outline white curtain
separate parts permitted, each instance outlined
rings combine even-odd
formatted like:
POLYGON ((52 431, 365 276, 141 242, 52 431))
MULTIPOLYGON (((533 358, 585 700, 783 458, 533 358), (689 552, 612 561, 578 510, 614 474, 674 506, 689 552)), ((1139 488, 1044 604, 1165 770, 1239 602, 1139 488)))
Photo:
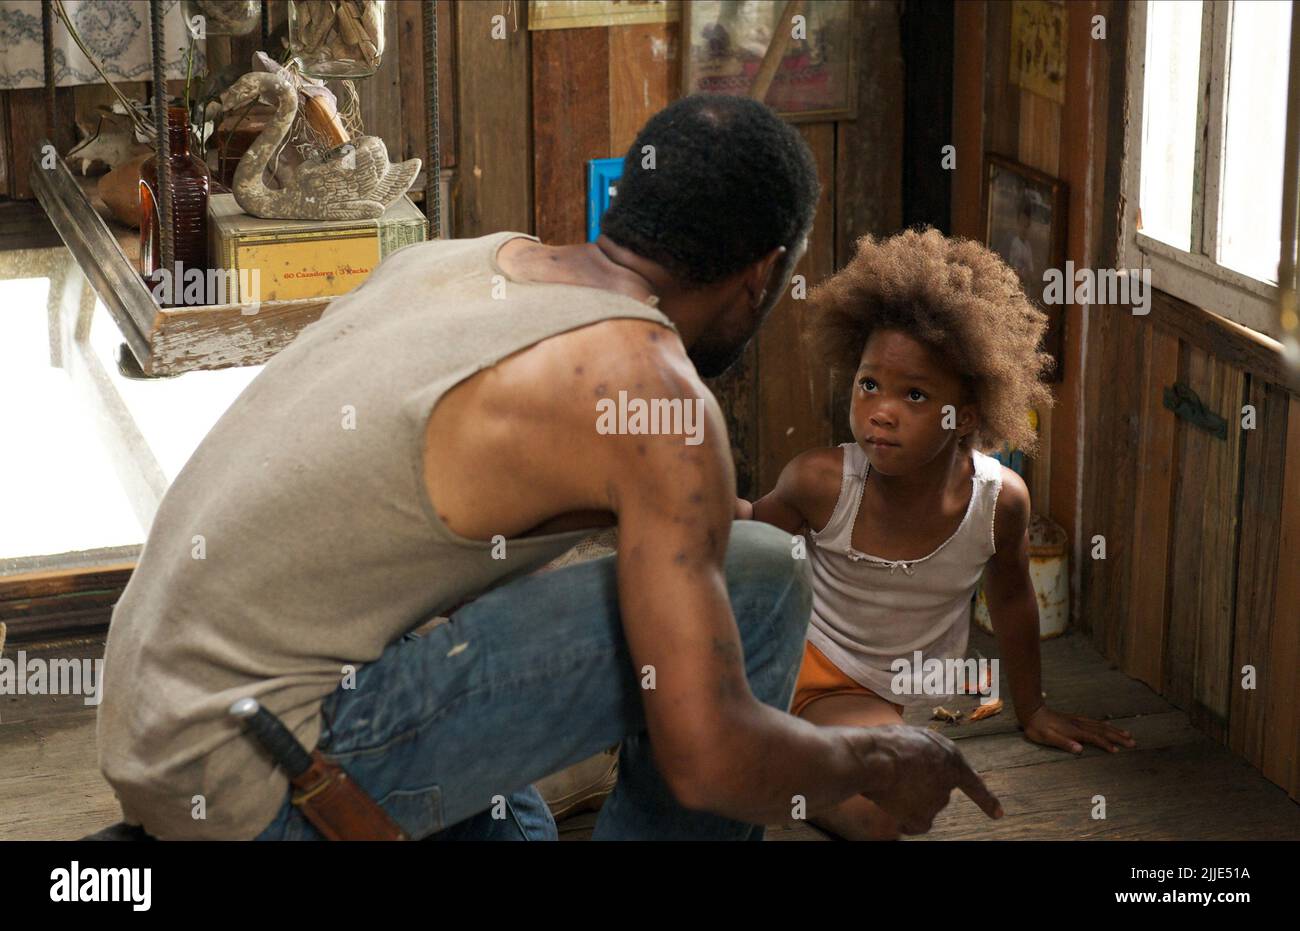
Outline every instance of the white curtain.
MULTIPOLYGON (((144 81, 152 79, 150 11, 148 0, 64 0, 64 5, 85 46, 114 81, 144 81)), ((0 90, 44 87, 44 75, 41 0, 0 0, 0 90)), ((74 42, 61 20, 55 14, 52 19, 54 72, 57 86, 101 83, 99 75, 74 42)), ((185 54, 189 38, 182 16, 181 0, 164 0, 164 34, 165 72, 168 79, 185 77, 185 54)), ((195 48, 194 73, 199 74, 204 66, 203 43, 198 41, 195 48)))

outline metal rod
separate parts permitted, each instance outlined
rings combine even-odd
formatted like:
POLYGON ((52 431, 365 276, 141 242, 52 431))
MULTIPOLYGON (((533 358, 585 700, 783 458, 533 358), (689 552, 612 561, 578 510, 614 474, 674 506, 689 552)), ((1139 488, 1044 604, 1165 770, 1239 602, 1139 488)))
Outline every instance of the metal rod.
POLYGON ((172 217, 172 184, 170 160, 170 143, 166 102, 165 73, 165 60, 163 48, 164 16, 162 0, 150 0, 152 70, 153 74, 153 105, 156 134, 155 148, 158 207, 160 224, 161 266, 170 274, 173 268, 174 252, 172 217))
POLYGON ((55 129, 56 91, 54 72, 52 27, 53 13, 52 6, 53 0, 42 0, 42 29, 44 72, 46 97, 45 101, 46 117, 46 136, 54 145, 57 137, 55 129))
POLYGON ((430 226, 430 238, 435 239, 442 237, 440 191, 440 140, 437 29, 437 0, 426 0, 423 11, 426 114, 426 180, 424 196, 427 216, 430 226))

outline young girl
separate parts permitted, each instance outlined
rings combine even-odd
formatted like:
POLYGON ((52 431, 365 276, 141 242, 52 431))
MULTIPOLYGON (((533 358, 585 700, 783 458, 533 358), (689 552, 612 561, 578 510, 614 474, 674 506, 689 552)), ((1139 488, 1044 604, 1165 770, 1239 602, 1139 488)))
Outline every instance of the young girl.
MULTIPOLYGON (((1085 741, 1111 751, 1134 744, 1129 733, 1107 724, 1049 710, 1041 700, 1038 611, 1027 560, 1030 500, 1022 478, 979 450, 1009 443, 1031 452, 1035 437, 1027 422, 1028 409, 1051 402, 1039 375, 1052 360, 1037 349, 1047 320, 1025 297, 1016 274, 984 246, 931 231, 908 231, 883 241, 862 237, 852 262, 809 295, 809 341, 837 375, 852 375, 851 443, 806 451, 786 465, 773 492, 754 503, 752 517, 807 536, 814 584, 813 616, 791 712, 819 725, 901 725, 904 704, 939 704, 942 696, 909 694, 914 677, 898 675, 894 660, 963 658, 967 644, 971 597, 985 569, 985 592, 1018 719, 1029 740, 1079 753, 1085 741)), ((897 838, 897 824, 871 801, 859 795, 815 820, 847 839, 897 838)))

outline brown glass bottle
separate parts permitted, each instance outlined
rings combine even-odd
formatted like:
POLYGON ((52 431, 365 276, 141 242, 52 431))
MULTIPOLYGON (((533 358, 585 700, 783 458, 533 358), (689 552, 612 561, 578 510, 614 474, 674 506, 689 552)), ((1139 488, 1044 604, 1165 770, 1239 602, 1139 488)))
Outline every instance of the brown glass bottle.
POLYGON ((168 301, 166 289, 156 288, 162 281, 161 215, 156 206, 159 199, 156 156, 145 161, 141 167, 140 196, 141 210, 140 269, 148 289, 163 296, 161 302, 165 307, 194 302, 192 290, 190 302, 183 300, 186 273, 195 268, 207 278, 209 172, 205 162, 190 153, 188 117, 184 108, 171 106, 168 110, 169 155, 172 192, 173 263, 179 263, 181 275, 177 276, 175 267, 166 270, 172 277, 172 297, 168 301))

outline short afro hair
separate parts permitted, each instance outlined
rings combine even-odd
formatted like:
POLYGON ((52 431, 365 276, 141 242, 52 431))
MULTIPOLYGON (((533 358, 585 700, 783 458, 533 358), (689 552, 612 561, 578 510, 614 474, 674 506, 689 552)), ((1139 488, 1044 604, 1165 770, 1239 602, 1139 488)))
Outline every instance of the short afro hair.
POLYGON ((779 245, 792 250, 810 229, 820 189, 813 155, 801 135, 766 105, 745 97, 699 94, 681 98, 649 119, 624 157, 623 171, 600 231, 616 243, 667 268, 686 288, 714 284, 750 265, 779 245), (653 146, 653 167, 642 167, 647 158, 646 146, 653 146))
POLYGON ((1039 349, 1048 319, 1026 296, 1017 275, 995 253, 973 240, 946 237, 936 229, 908 230, 882 241, 866 235, 856 241, 856 252, 848 265, 809 293, 805 335, 815 352, 826 361, 837 377, 853 377, 869 337, 877 330, 899 330, 935 351, 966 383, 979 412, 979 424, 973 437, 975 447, 986 451, 1008 443, 1032 454, 1037 437, 1027 420, 1030 408, 1051 405, 1051 392, 1040 378, 1053 367, 1052 357, 1039 349))

